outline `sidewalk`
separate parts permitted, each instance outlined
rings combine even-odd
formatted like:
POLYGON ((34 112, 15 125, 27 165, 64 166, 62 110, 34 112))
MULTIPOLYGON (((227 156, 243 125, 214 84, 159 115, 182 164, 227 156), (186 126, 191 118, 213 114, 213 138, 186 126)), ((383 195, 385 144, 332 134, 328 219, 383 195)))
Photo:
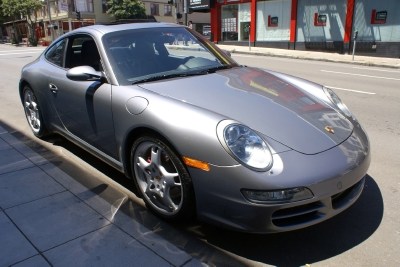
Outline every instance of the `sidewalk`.
POLYGON ((207 266, 126 215, 81 184, 29 148, 0 126, 0 266, 125 266, 207 266))
POLYGON ((310 51, 292 50, 269 48, 255 47, 251 47, 250 51, 248 46, 217 45, 221 48, 228 51, 232 54, 247 54, 265 56, 269 56, 287 58, 300 59, 321 61, 352 64, 368 66, 384 67, 393 68, 400 68, 400 59, 378 57, 358 56, 356 51, 353 61, 352 59, 352 55, 346 55, 335 53, 318 52, 310 51))
MULTIPOLYGON (((252 47, 249 50, 249 46, 238 46, 217 44, 217 46, 231 53, 231 55, 238 54, 242 54, 264 56, 287 58, 296 59, 310 60, 330 62, 351 64, 369 66, 392 68, 400 69, 400 59, 379 57, 362 56, 358 56, 356 51, 353 61, 352 55, 346 55, 335 53, 309 51, 293 50, 271 48, 257 47, 252 47)), ((199 48, 199 44, 191 44, 189 41, 189 46, 177 45, 170 45, 169 47, 178 49, 187 50, 199 48)))

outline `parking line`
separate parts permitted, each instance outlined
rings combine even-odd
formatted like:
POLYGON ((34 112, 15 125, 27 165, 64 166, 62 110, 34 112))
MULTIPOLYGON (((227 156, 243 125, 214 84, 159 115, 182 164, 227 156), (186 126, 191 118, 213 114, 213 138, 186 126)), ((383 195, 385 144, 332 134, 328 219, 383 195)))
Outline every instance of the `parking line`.
POLYGON ((347 89, 334 87, 330 86, 325 86, 328 88, 340 90, 349 91, 353 92, 366 94, 375 95, 376 93, 362 91, 347 89))
POLYGON ((359 76, 371 78, 384 79, 392 80, 396 80, 400 81, 400 79, 394 78, 383 77, 375 76, 366 75, 358 74, 349 73, 339 72, 323 70, 320 71, 324 72, 333 73, 346 75, 359 76))

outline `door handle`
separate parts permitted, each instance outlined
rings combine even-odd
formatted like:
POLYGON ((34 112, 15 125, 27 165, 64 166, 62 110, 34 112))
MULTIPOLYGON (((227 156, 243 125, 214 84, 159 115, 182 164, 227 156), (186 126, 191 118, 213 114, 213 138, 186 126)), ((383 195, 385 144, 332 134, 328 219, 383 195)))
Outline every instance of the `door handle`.
POLYGON ((57 93, 58 89, 54 84, 50 83, 49 82, 49 87, 52 93, 57 93))

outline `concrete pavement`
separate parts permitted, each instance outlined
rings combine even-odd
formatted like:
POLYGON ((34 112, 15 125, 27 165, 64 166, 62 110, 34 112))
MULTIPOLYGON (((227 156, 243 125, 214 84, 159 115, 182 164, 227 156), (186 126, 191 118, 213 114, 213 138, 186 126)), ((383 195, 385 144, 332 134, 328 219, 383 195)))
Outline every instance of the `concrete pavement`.
POLYGON ((207 266, 118 210, 118 203, 110 204, 28 147, 0 126, 0 266, 186 266, 207 266))

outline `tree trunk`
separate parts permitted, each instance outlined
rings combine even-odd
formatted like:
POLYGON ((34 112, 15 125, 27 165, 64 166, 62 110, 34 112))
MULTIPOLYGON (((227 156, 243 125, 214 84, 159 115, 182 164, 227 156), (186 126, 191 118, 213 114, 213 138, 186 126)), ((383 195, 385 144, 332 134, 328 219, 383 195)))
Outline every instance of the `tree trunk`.
POLYGON ((15 20, 13 22, 13 37, 15 44, 19 45, 17 44, 19 44, 18 31, 16 27, 15 20))

